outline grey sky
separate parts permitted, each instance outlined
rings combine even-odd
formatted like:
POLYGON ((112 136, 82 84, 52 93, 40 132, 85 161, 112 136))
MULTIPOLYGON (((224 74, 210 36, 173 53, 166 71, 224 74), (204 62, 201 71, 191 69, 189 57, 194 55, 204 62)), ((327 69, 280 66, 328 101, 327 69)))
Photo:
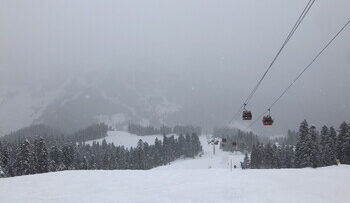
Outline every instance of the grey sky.
MULTIPOLYGON (((113 70, 113 74, 125 71, 146 72, 152 81, 162 77, 160 84, 167 86, 168 90, 189 88, 197 92, 199 103, 203 113, 198 116, 208 117, 208 122, 202 121, 198 123, 206 126, 225 125, 247 96, 269 64, 308 0, 176 0, 94 1, 88 0, 64 1, 21 0, 0 0, 0 91, 14 86, 55 87, 69 75, 78 77, 91 71, 107 72, 113 70), (184 87, 178 83, 186 84, 184 87)), ((296 128, 304 117, 317 125, 323 124, 337 125, 344 120, 349 121, 350 109, 350 29, 348 28, 303 76, 280 102, 271 110, 276 119, 276 125, 270 128, 262 128, 260 122, 252 128, 257 132, 264 134, 278 134, 286 132, 287 128, 296 128)), ((264 111, 281 92, 310 61, 313 57, 350 17, 350 0, 317 0, 315 4, 285 49, 253 98, 249 107, 253 110, 254 116, 264 111)))

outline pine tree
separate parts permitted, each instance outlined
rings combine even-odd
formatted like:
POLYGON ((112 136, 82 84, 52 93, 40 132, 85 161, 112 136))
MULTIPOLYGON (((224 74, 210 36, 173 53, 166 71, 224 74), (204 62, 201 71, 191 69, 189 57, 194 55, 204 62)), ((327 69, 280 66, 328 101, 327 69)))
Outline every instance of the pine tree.
POLYGON ((265 148, 264 151, 264 157, 263 162, 264 168, 273 168, 273 159, 274 153, 272 148, 271 143, 268 143, 265 148))
POLYGON ((308 144, 310 143, 309 140, 309 131, 308 124, 306 120, 305 120, 300 124, 298 136, 299 135, 296 146, 295 153, 295 167, 300 168, 311 166, 308 164, 310 163, 309 158, 310 157, 309 148, 308 144))
POLYGON ((25 141, 19 146, 16 162, 16 175, 27 175, 32 174, 34 173, 33 160, 33 154, 31 145, 28 140, 29 139, 25 139, 25 141))
POLYGON ((64 167, 62 161, 62 153, 60 149, 56 146, 52 146, 49 153, 50 163, 50 171, 59 171, 64 170, 64 167))
POLYGON ((348 125, 347 124, 346 132, 344 137, 343 150, 342 148, 343 154, 343 163, 346 164, 350 164, 350 126, 348 125))
POLYGON ((347 136, 346 134, 347 134, 349 126, 348 125, 346 122, 343 122, 340 126, 339 132, 337 140, 337 157, 341 163, 344 163, 344 146, 345 140, 347 136))
POLYGON ((324 125, 322 128, 320 136, 320 153, 321 151, 320 161, 322 166, 327 166, 327 143, 326 139, 329 139, 326 137, 329 137, 329 132, 328 127, 324 125))
POLYGON ((185 152, 185 157, 193 157, 193 153, 191 152, 193 152, 192 147, 191 138, 189 134, 186 134, 185 139, 186 142, 185 147, 186 145, 185 152))
POLYGON ((4 143, 2 144, 0 140, 0 167, 1 167, 4 174, 7 174, 8 173, 9 165, 9 154, 8 149, 6 145, 6 143, 4 143))
POLYGON ((295 153, 293 147, 294 146, 286 146, 285 151, 286 154, 285 159, 285 165, 286 163, 285 167, 287 168, 291 168, 294 167, 295 153))
POLYGON ((257 149, 255 145, 253 145, 251 155, 251 165, 250 165, 252 169, 256 169, 259 168, 258 163, 258 154, 257 149))
MULTIPOLYGON (((337 135, 336 131, 332 125, 330 128, 330 139, 329 141, 332 153, 335 158, 334 157, 335 161, 337 158, 337 135)), ((336 161, 334 162, 336 163, 336 161)))
POLYGON ((74 159, 74 148, 73 146, 69 144, 70 145, 65 145, 62 149, 62 161, 65 166, 66 170, 71 170, 75 168, 72 168, 72 166, 74 159))
POLYGON ((47 148, 46 148, 44 139, 41 137, 37 140, 35 140, 34 144, 35 162, 35 167, 36 173, 44 173, 49 171, 49 166, 48 153, 47 148))
POLYGON ((332 129, 333 132, 332 132, 325 126, 323 126, 321 133, 322 139, 321 144, 321 148, 322 162, 323 166, 328 166, 336 164, 336 158, 334 148, 334 142, 333 137, 335 137, 334 133, 336 132, 332 129), (334 135, 331 135, 332 134, 334 135))
POLYGON ((244 169, 250 168, 250 160, 248 155, 246 151, 244 159, 243 164, 244 169))
POLYGON ((110 157, 107 153, 106 153, 103 158, 102 167, 102 169, 107 170, 109 169, 110 157))
POLYGON ((257 147, 257 164, 258 168, 265 168, 264 163, 265 165, 264 160, 264 151, 265 153, 264 145, 261 143, 260 145, 258 142, 257 147))
POLYGON ((178 138, 178 152, 180 155, 184 155, 185 153, 186 143, 185 136, 184 138, 183 134, 180 134, 178 138))
POLYGON ((275 143, 272 147, 272 154, 273 152, 272 159, 272 168, 281 168, 281 150, 278 148, 277 147, 275 143))
MULTIPOLYGON (((155 163, 158 167, 159 166, 164 164, 164 160, 162 155, 163 153, 162 141, 161 141, 156 138, 155 143, 155 156, 154 154, 155 158, 155 163)), ((184 155, 184 151, 183 150, 182 155, 184 155)))
POLYGON ((144 162, 145 157, 143 156, 145 155, 144 152, 144 144, 142 140, 140 139, 138 142, 136 150, 136 154, 137 154, 135 162, 136 162, 136 168, 139 169, 145 169, 144 162))
POLYGON ((319 147, 319 143, 317 137, 317 132, 315 126, 311 126, 309 131, 310 135, 309 144, 308 144, 310 151, 310 161, 309 166, 311 166, 315 168, 319 166, 320 166, 320 155, 319 157, 320 152, 319 147))
POLYGON ((191 139, 192 137, 191 141, 193 146, 194 154, 195 155, 196 155, 201 152, 202 152, 202 147, 200 143, 199 136, 198 138, 197 134, 193 133, 191 139))

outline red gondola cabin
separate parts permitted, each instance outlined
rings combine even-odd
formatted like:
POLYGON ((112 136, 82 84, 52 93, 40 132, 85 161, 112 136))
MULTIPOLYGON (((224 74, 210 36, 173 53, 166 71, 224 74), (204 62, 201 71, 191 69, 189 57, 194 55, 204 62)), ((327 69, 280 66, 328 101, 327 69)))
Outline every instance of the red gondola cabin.
POLYGON ((272 125, 274 121, 271 116, 264 116, 263 119, 263 125, 267 125, 265 126, 269 125, 272 125))
POLYGON ((244 110, 242 114, 242 119, 245 120, 252 120, 252 115, 251 111, 244 110))

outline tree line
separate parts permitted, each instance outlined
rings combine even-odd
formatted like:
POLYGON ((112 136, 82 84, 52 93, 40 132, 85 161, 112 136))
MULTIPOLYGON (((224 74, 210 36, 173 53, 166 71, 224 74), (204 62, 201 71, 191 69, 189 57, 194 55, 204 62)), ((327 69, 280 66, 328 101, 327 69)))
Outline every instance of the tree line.
POLYGON ((338 132, 332 127, 323 126, 320 132, 318 132, 315 126, 309 126, 305 119, 300 125, 297 135, 296 145, 286 145, 284 144, 280 145, 268 143, 266 144, 259 144, 253 145, 249 162, 250 168, 290 168, 319 167, 336 165, 338 159, 341 164, 350 164, 350 125, 344 122, 340 125, 338 132))
POLYGON ((178 135, 183 134, 191 134, 196 133, 194 134, 200 135, 202 132, 201 128, 189 125, 185 126, 181 126, 177 125, 172 128, 164 125, 159 128, 157 128, 153 126, 143 126, 139 124, 129 123, 128 126, 128 132, 132 134, 135 134, 140 136, 151 135, 161 134, 165 135, 173 133, 178 135))
POLYGON ((34 140, 38 137, 42 137, 45 141, 47 146, 51 147, 53 145, 58 144, 56 143, 62 144, 70 142, 78 142, 91 140, 103 138, 107 136, 108 126, 103 123, 93 124, 84 129, 78 131, 74 133, 66 135, 57 130, 42 124, 33 125, 21 129, 6 135, 0 137, 0 141, 4 142, 13 143, 23 143, 26 139, 30 142, 34 143, 34 140))
POLYGON ((150 145, 146 142, 139 140, 136 147, 126 148, 123 146, 116 146, 112 143, 108 144, 104 139, 101 144, 94 142, 90 145, 83 142, 68 142, 60 141, 50 147, 47 146, 46 141, 43 137, 35 137, 32 142, 27 139, 20 143, 12 142, 0 141, 0 173, 6 174, 6 176, 16 176, 41 173, 53 171, 74 170, 85 170, 102 169, 106 170, 123 169, 140 169, 142 170, 168 164, 178 158, 194 157, 203 151, 197 134, 187 135, 180 135, 176 138, 173 136, 163 136, 163 141, 156 139, 154 144, 150 145))

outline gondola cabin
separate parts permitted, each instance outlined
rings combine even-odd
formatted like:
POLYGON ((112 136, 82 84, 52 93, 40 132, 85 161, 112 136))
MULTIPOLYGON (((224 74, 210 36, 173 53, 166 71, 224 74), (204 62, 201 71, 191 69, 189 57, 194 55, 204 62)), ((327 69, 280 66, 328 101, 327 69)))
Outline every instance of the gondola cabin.
POLYGON ((268 126, 272 125, 274 121, 271 116, 264 116, 263 119, 263 125, 268 126))
POLYGON ((252 120, 252 115, 251 111, 244 110, 242 114, 242 119, 245 120, 252 120))

